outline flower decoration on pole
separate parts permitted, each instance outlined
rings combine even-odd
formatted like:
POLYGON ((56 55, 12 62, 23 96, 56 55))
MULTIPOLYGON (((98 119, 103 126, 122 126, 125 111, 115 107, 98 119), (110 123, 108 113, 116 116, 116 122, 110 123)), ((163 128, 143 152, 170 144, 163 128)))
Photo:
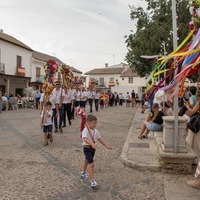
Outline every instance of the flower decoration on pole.
POLYGON ((45 75, 44 78, 44 82, 48 82, 53 84, 54 80, 54 77, 56 73, 58 70, 59 65, 58 64, 56 61, 52 60, 48 60, 46 64, 44 66, 45 75))
POLYGON ((76 88, 81 88, 83 84, 83 80, 79 77, 78 76, 74 76, 72 82, 73 87, 76 88))
POLYGON ((62 76, 63 84, 63 85, 68 86, 72 85, 71 84, 71 82, 73 78, 73 74, 70 70, 68 65, 64 64, 61 64, 60 67, 60 72, 62 76))
POLYGON ((192 21, 189 22, 189 29, 192 30, 200 26, 200 0, 193 0, 191 6, 189 8, 190 13, 192 17, 192 21))
POLYGON ((58 63, 54 60, 48 60, 46 64, 44 66, 45 75, 44 76, 44 82, 42 87, 45 94, 45 98, 47 102, 49 100, 49 96, 52 91, 54 87, 54 80, 56 72, 58 72, 58 67, 59 67, 58 63))
POLYGON ((96 89, 98 86, 98 80, 97 80, 94 78, 90 78, 89 85, 87 86, 91 89, 96 89))

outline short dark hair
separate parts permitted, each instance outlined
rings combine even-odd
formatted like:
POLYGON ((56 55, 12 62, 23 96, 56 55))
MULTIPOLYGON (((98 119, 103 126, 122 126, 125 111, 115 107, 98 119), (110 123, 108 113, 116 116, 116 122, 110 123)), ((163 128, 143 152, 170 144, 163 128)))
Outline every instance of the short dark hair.
POLYGON ((97 121, 97 117, 92 114, 89 114, 87 117, 87 122, 96 121, 97 121))
POLYGON ((52 103, 48 101, 48 102, 45 103, 45 106, 52 106, 52 103))
POLYGON ((159 104, 158 103, 154 103, 152 107, 153 108, 158 108, 159 106, 159 104))
POLYGON ((193 86, 189 87, 189 90, 192 95, 195 95, 197 90, 197 87, 196 86, 193 86))

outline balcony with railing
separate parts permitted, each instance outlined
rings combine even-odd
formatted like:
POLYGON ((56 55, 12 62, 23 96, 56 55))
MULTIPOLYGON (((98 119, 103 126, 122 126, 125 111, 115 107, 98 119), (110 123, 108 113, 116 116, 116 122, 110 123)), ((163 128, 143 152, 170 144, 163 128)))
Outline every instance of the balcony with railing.
POLYGON ((114 87, 115 86, 115 82, 114 81, 110 81, 108 85, 110 86, 108 87, 114 87))
POLYGON ((16 75, 21 76, 25 76, 26 75, 25 70, 25 68, 21 67, 17 67, 17 70, 16 75))

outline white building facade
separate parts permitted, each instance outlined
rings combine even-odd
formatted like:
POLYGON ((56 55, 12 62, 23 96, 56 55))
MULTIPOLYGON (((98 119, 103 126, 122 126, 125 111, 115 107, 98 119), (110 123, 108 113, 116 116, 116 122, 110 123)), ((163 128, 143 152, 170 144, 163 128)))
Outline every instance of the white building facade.
MULTIPOLYGON (((43 83, 44 75, 45 75, 44 66, 48 60, 55 60, 59 65, 64 63, 57 58, 40 52, 38 52, 33 50, 29 47, 20 41, 13 37, 2 32, 0 32, 0 90, 2 94, 6 93, 14 95, 23 95, 26 88, 32 87, 33 90, 40 89, 43 83)), ((82 72, 77 69, 73 67, 69 67, 72 72, 75 76, 81 77, 82 72)))
POLYGON ((6 92, 13 95, 18 94, 22 94, 23 92, 23 88, 27 87, 31 79, 31 59, 33 50, 29 47, 16 39, 2 32, 0 32, 0 89, 2 93, 6 92))
POLYGON ((85 73, 86 77, 86 86, 90 85, 89 84, 90 79, 93 78, 97 80, 98 82, 98 89, 103 90, 109 90, 113 92, 122 93, 123 95, 127 94, 127 92, 131 93, 132 91, 133 90, 140 95, 143 86, 144 88, 145 86, 145 79, 140 77, 130 69, 128 65, 123 63, 120 63, 120 64, 112 66, 108 66, 107 63, 104 68, 98 68, 85 73))

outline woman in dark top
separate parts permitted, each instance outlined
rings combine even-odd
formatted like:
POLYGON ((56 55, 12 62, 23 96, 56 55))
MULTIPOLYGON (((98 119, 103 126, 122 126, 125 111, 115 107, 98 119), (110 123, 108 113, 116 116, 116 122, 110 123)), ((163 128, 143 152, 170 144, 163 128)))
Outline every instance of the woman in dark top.
POLYGON ((148 114, 147 120, 142 123, 144 124, 142 124, 138 138, 140 139, 145 138, 147 138, 148 133, 151 131, 158 131, 162 130, 163 119, 162 118, 164 115, 162 111, 159 111, 159 105, 156 103, 154 103, 152 107, 152 109, 153 111, 149 113, 148 114))

